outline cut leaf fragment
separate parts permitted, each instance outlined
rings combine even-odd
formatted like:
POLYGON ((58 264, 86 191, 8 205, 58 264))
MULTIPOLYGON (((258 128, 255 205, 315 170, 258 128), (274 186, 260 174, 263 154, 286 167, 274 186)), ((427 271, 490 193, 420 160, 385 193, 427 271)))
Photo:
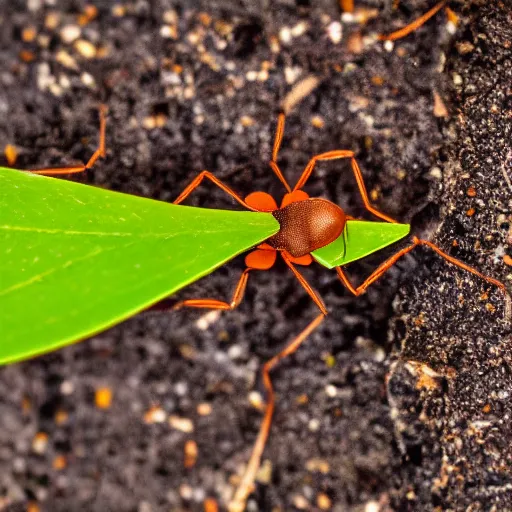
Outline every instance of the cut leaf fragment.
POLYGON ((93 335, 133 315, 206 275, 234 257, 260 243, 279 230, 279 224, 270 213, 216 210, 175 205, 0 167, 0 364, 20 360, 58 348, 93 335))
POLYGON ((339 266, 344 265, 362 258, 398 241, 406 236, 410 230, 410 226, 406 224, 352 220, 348 220, 344 232, 344 233, 333 242, 326 246, 311 253, 315 260, 322 265, 330 269, 339 266))

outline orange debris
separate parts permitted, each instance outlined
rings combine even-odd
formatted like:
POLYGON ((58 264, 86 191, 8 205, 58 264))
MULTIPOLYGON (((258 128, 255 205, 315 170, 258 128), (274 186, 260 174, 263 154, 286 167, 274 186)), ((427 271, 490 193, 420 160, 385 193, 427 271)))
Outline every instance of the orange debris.
POLYGON ((219 509, 216 500, 213 498, 207 498, 204 502, 204 512, 218 512, 219 509))
POLYGON ((188 440, 185 444, 184 451, 184 465, 186 468, 190 468, 194 466, 196 462, 198 454, 198 448, 196 442, 192 440, 188 440))
POLYGON ((53 463, 53 468, 56 470, 63 470, 67 465, 67 460, 65 456, 63 455, 59 455, 54 458, 53 463))
POLYGON ((340 0, 340 6, 343 12, 347 12, 350 13, 354 12, 354 1, 352 0, 340 0))
POLYGON ((95 397, 95 402, 96 406, 100 409, 106 409, 110 408, 112 400, 112 393, 111 389, 107 387, 103 387, 96 390, 95 397))
POLYGON ((17 159, 18 154, 17 150, 15 146, 10 144, 5 145, 4 154, 7 161, 10 166, 14 165, 17 159))

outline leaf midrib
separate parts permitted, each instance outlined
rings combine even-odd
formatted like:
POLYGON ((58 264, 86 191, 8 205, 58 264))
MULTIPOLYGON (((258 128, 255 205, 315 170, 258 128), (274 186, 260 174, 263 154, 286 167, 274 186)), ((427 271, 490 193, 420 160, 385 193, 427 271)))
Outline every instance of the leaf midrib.
MULTIPOLYGON (((41 233, 53 235, 86 236, 107 237, 120 238, 124 237, 143 238, 160 238, 169 239, 176 236, 187 235, 193 235, 188 228, 181 231, 176 231, 173 227, 173 232, 156 233, 156 232, 143 233, 123 232, 114 232, 82 231, 59 229, 24 227, 18 226, 0 225, 0 230, 9 231, 17 231, 33 233, 41 233)), ((201 229, 201 234, 221 234, 226 233, 231 235, 236 232, 233 228, 221 229, 217 229, 207 230, 201 229)))

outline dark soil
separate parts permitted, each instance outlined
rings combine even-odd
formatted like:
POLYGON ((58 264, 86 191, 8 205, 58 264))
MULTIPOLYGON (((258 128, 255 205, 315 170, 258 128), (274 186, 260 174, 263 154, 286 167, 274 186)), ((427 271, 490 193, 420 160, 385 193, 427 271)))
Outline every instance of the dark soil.
MULTIPOLYGON (((90 157, 97 140, 97 104, 109 104, 108 158, 74 180, 170 202, 201 169, 209 169, 242 194, 261 189, 282 196, 282 187, 268 167, 277 113, 292 84, 313 73, 322 83, 289 114, 279 164, 293 184, 312 155, 336 148, 355 150, 375 206, 401 221, 413 223, 413 232, 511 287, 512 268, 505 263, 512 254, 511 2, 451 2, 460 19, 456 35, 449 35, 444 12, 389 50, 380 42, 361 46, 359 35, 394 30, 427 10, 433 2, 402 0, 394 11, 388 1, 355 1, 376 14, 365 26, 342 20, 342 41, 334 42, 341 11, 336 0, 219 1, 136 0, 118 4, 102 1, 0 0, 0 148, 11 142, 18 148, 17 168, 54 165, 90 157), (65 42, 76 24, 82 14, 80 42, 65 42), (82 41, 92 42, 98 53, 94 57, 82 41), (96 5, 97 16, 85 6, 96 5)), ((510 327, 504 320, 504 296, 487 283, 450 265, 427 249, 416 249, 358 299, 343 289, 335 274, 313 265, 303 272, 325 301, 331 314, 295 355, 285 360, 273 374, 279 399, 260 482, 248 505, 249 511, 294 510, 370 511, 512 510, 512 359, 510 327)), ((248 400, 250 391, 262 391, 257 370, 315 317, 316 307, 282 264, 251 276, 245 300, 236 311, 224 313, 204 331, 196 324, 203 312, 144 313, 86 342, 0 370, 0 511, 204 511, 206 498, 213 498, 223 510, 250 453, 262 414, 248 400), (198 444, 198 458, 192 468, 184 468, 184 446, 191 439, 198 444), (110 409, 95 406, 95 392, 105 386, 114 393, 110 409), (185 432, 167 422, 169 416, 192 421, 193 431, 185 432), (148 411, 157 406, 164 412, 164 423, 148 422, 148 411)), ((320 164, 306 191, 330 198, 354 216, 366 216, 347 161, 320 164)), ((181 293, 180 297, 229 297, 244 264, 242 257, 181 293)), ((222 192, 206 184, 191 199, 190 204, 237 208, 222 192)), ((354 282, 360 282, 391 250, 348 268, 354 282)))

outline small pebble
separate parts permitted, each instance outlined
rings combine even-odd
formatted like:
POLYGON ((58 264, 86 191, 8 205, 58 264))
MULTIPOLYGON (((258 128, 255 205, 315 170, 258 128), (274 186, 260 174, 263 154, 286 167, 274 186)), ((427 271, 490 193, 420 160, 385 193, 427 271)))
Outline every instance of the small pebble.
POLYGON ((279 38, 278 40, 278 38, 274 36, 270 36, 269 41, 270 48, 272 52, 272 53, 276 54, 280 52, 279 38))
POLYGON ((188 500, 192 499, 193 495, 193 489, 190 485, 186 484, 182 484, 179 489, 179 491, 181 498, 185 500, 188 500))
POLYGON ((117 4, 112 7, 111 12, 114 17, 122 17, 126 15, 126 7, 120 4, 117 4))
POLYGON ((174 391, 178 396, 183 397, 188 393, 188 386, 187 382, 182 381, 178 382, 174 385, 174 391))
POLYGON ((246 79, 249 81, 255 81, 258 77, 258 72, 254 71, 248 71, 246 74, 246 79))
POLYGON ((196 322, 196 326, 199 330, 205 331, 212 325, 217 322, 221 315, 220 310, 213 310, 201 316, 196 322))
POLYGON ((284 70, 284 74, 286 82, 289 85, 293 84, 298 78, 302 72, 302 68, 295 66, 294 67, 286 66, 284 70))
POLYGON ((454 73, 452 77, 453 81, 454 84, 458 86, 462 85, 463 83, 463 79, 461 75, 457 73, 454 73))
POLYGON ((244 354, 244 350, 243 349, 240 345, 236 344, 230 346, 227 353, 229 358, 232 360, 236 360, 241 359, 244 354))
POLYGON ((68 53, 64 50, 59 50, 56 55, 56 61, 66 68, 71 69, 76 71, 79 69, 76 60, 68 53))
POLYGON ((255 124, 255 120, 251 116, 245 115, 241 117, 240 121, 242 125, 242 126, 247 127, 253 126, 255 124))
POLYGON ((44 25, 48 30, 52 30, 56 29, 60 22, 60 14, 56 12, 52 12, 48 13, 45 19, 44 25))
POLYGON ((279 32, 279 37, 280 41, 284 44, 288 44, 291 42, 292 38, 291 30, 287 27, 283 27, 279 32))
POLYGON ((201 416, 207 416, 211 414, 212 412, 212 408, 211 404, 204 402, 197 405, 197 413, 201 416))
POLYGON ((260 82, 264 82, 269 79, 269 74, 267 70, 262 70, 258 73, 258 77, 257 77, 260 82))
POLYGON ((314 459, 309 459, 306 463, 306 469, 310 472, 319 472, 323 474, 328 474, 330 470, 330 465, 326 460, 317 458, 312 458, 314 459))
POLYGON ((314 418, 310 420, 308 424, 308 429, 312 432, 316 432, 319 430, 320 426, 320 422, 318 419, 314 418))
POLYGON ((300 510, 310 510, 310 505, 308 501, 304 496, 300 495, 295 495, 293 498, 293 505, 300 510))
POLYGON ((94 77, 90 74, 86 72, 84 72, 80 77, 83 84, 89 88, 93 89, 96 85, 96 83, 94 77))
POLYGON ((59 77, 59 84, 62 89, 69 89, 71 86, 71 82, 68 76, 64 75, 65 74, 60 74, 59 77))
POLYGON ((164 38, 169 39, 177 40, 179 36, 178 32, 177 27, 168 25, 163 25, 160 29, 160 36, 164 38))
POLYGON ((337 396, 337 389, 334 385, 330 384, 325 387, 325 392, 329 397, 333 398, 337 396))
POLYGON ((67 380, 66 380, 61 383, 60 390, 61 394, 68 396, 72 394, 75 390, 74 385, 71 381, 67 380))
POLYGON ((324 119, 320 116, 316 115, 311 118, 311 123, 314 127, 319 129, 323 128, 325 124, 324 119))
POLYGON ((168 421, 169 425, 173 428, 182 432, 187 433, 192 433, 194 430, 194 424, 190 419, 173 415, 170 415, 168 421))
POLYGON ((334 44, 339 44, 342 38, 342 25, 338 21, 334 21, 329 24, 329 25, 327 29, 327 32, 331 40, 334 44))
POLYGON ((257 391, 251 391, 248 396, 249 403, 250 403, 252 407, 261 411, 265 408, 264 407, 265 403, 261 394, 257 391))
POLYGON ((142 122, 142 125, 145 129, 150 130, 157 128, 161 128, 166 125, 167 120, 166 116, 162 114, 157 114, 159 115, 154 115, 145 117, 142 122))
POLYGON ((332 504, 330 499, 327 495, 323 493, 319 493, 317 496, 317 506, 322 510, 328 510, 330 509, 332 504))
POLYGON ((457 29, 457 25, 451 22, 448 22, 446 25, 447 30, 450 35, 454 35, 456 33, 457 29))
POLYGON ((368 501, 364 507, 364 512, 378 512, 382 509, 377 501, 368 501))
POLYGON ((302 21, 294 26, 290 31, 291 36, 294 37, 298 37, 302 35, 306 32, 308 28, 308 24, 306 22, 302 21))
POLYGON ((384 49, 389 53, 393 51, 394 45, 393 41, 389 40, 386 40, 384 43, 384 49))
POLYGON ((455 44, 456 47, 458 51, 461 55, 464 55, 472 52, 475 48, 473 44, 468 41, 463 41, 455 44))
POLYGON ((435 91, 433 92, 434 100, 434 105, 433 112, 435 117, 442 118, 446 118, 450 115, 449 114, 448 110, 441 96, 435 91))
POLYGON ((273 470, 272 464, 270 460, 266 459, 261 464, 255 477, 255 480, 260 483, 267 485, 271 483, 272 479, 272 468, 273 470))
POLYGON ((75 50, 86 59, 93 59, 96 55, 96 48, 94 44, 86 40, 78 39, 74 45, 75 50))
POLYGON ((32 443, 32 451, 37 454, 41 455, 44 454, 47 448, 48 442, 48 436, 47 434, 43 432, 38 432, 34 437, 32 443))
POLYGON ((152 406, 144 415, 144 422, 148 424, 164 423, 166 419, 166 413, 161 407, 157 406, 152 406))
POLYGON ((81 36, 81 28, 77 25, 65 25, 60 31, 60 36, 62 41, 66 44, 71 44, 81 36))
POLYGON ((442 179, 442 172, 440 168, 436 166, 431 169, 429 173, 432 177, 438 180, 442 179))
POLYGON ((177 11, 173 10, 168 10, 164 12, 163 17, 163 21, 168 24, 172 25, 176 25, 178 22, 178 16, 177 11))
POLYGON ((197 460, 198 452, 198 448, 196 442, 192 440, 188 440, 185 444, 184 451, 184 465, 186 468, 190 468, 194 466, 197 460))

